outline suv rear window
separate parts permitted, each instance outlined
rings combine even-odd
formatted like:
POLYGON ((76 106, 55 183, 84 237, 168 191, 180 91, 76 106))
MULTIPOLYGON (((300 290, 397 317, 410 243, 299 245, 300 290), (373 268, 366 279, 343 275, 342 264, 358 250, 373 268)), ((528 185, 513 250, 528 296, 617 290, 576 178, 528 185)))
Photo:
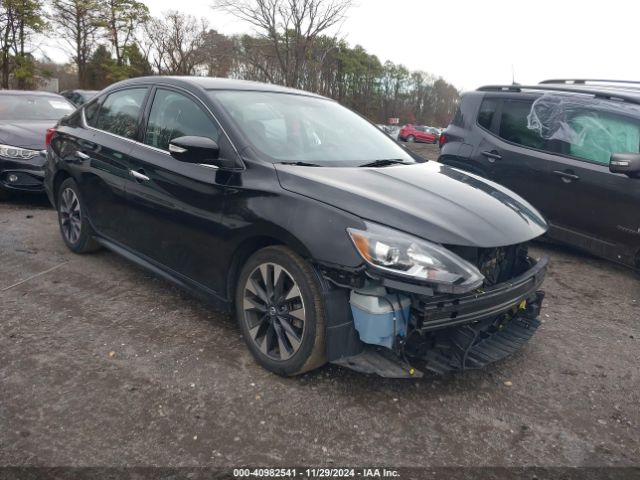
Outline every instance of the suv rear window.
POLYGON ((527 117, 530 112, 533 101, 524 100, 507 100, 503 102, 500 125, 499 136, 507 141, 528 147, 539 149, 544 148, 545 144, 544 140, 537 131, 529 129, 528 124, 527 117))

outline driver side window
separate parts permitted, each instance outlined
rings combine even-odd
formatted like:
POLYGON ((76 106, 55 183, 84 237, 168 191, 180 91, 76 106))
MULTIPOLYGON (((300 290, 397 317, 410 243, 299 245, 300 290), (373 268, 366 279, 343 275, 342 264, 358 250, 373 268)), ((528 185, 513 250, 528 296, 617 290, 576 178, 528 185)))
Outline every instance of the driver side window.
POLYGON ((168 151, 170 141, 180 136, 199 136, 209 138, 217 142, 219 135, 218 129, 202 108, 193 100, 186 95, 170 90, 158 89, 155 94, 144 138, 144 143, 162 150, 168 151))

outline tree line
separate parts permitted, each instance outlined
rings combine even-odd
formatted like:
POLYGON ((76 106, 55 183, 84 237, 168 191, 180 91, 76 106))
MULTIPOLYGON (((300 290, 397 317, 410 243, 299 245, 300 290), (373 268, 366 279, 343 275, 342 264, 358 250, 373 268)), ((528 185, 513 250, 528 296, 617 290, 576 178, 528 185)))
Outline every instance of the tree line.
POLYGON ((116 81, 142 75, 204 75, 270 82, 310 91, 333 98, 379 123, 386 123, 388 118, 399 117, 402 123, 421 123, 438 126, 448 125, 458 103, 459 93, 453 85, 427 72, 413 71, 390 61, 382 62, 359 45, 352 46, 332 32, 341 24, 352 4, 352 0, 212 0, 211 8, 242 20, 251 30, 252 34, 226 35, 213 30, 206 19, 177 11, 169 11, 160 16, 152 16, 145 3, 135 0, 0 0, 0 87, 5 88, 35 88, 38 78, 58 77, 62 88, 100 89, 116 81), (59 65, 42 58, 42 38, 55 38, 72 59, 68 65, 59 65))

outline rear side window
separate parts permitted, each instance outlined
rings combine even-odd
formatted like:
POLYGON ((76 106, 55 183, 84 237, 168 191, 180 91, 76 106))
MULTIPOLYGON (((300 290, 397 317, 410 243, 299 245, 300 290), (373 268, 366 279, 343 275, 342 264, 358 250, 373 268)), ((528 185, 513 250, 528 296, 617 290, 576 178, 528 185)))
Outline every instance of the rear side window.
POLYGON ((497 100, 493 99, 484 99, 481 105, 480 110, 478 114, 478 124, 488 130, 490 130, 497 107, 497 100))
POLYGON ((138 120, 147 90, 145 86, 144 88, 135 88, 118 91, 109 95, 104 102, 97 115, 96 128, 130 139, 135 139, 138 127, 138 120))
POLYGON ((217 128, 201 107, 195 101, 183 94, 168 90, 158 89, 154 98, 145 135, 144 143, 163 150, 168 150, 170 141, 180 136, 199 136, 209 138, 217 142, 219 136, 217 128))
POLYGON ((527 147, 539 149, 543 149, 545 145, 544 139, 540 136, 539 132, 528 128, 528 122, 527 117, 531 109, 533 101, 521 100, 507 100, 503 102, 500 124, 499 136, 507 141, 527 147))

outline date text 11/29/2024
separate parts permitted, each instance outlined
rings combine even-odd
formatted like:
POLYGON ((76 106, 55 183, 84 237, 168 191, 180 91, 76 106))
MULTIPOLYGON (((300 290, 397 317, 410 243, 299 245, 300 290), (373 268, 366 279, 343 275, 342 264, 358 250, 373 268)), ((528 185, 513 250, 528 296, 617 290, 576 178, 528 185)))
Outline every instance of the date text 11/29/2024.
POLYGON ((233 470, 233 474, 234 478, 305 478, 399 478, 400 474, 397 470, 384 468, 283 468, 239 468, 233 470))

